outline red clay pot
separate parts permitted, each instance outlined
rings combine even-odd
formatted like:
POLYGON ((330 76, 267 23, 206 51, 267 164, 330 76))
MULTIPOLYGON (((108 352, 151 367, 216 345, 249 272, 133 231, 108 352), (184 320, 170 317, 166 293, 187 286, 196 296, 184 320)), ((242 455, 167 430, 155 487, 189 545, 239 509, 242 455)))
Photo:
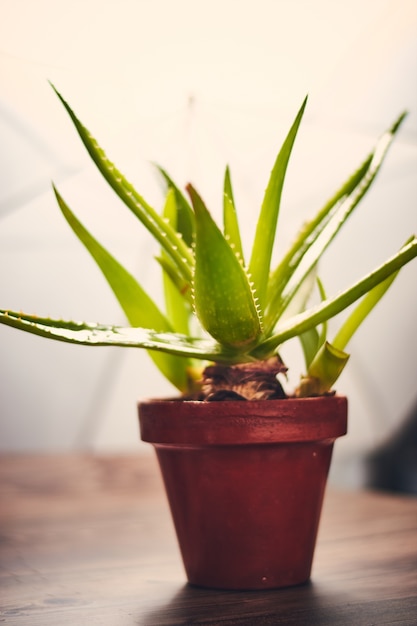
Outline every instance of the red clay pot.
POLYGON ((301 584, 309 579, 326 481, 335 439, 347 432, 347 402, 345 397, 328 397, 258 401, 199 402, 176 400, 145 401, 138 404, 142 439, 153 444, 156 450, 188 579, 191 584, 207 587, 227 589, 266 589, 301 584))

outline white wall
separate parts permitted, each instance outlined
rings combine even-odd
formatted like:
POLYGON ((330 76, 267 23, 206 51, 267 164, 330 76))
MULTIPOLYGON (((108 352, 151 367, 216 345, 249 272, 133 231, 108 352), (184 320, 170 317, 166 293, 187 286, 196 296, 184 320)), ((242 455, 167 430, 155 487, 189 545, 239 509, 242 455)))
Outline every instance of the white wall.
MULTIPOLYGON (((373 190, 340 238, 337 249, 331 247, 321 270, 328 292, 342 288, 397 250, 416 228, 417 154, 417 6, 414 0, 286 1, 214 0, 210 3, 182 0, 54 1, 0 0, 0 183, 0 305, 44 315, 122 323, 124 319, 103 279, 59 214, 49 185, 52 178, 72 208, 106 245, 152 290, 158 276, 145 259, 154 248, 146 234, 123 209, 89 162, 47 80, 52 80, 124 173, 158 207, 161 199, 150 161, 162 163, 181 185, 191 179, 218 215, 224 166, 229 162, 248 241, 275 154, 305 94, 309 92, 309 104, 289 170, 282 211, 283 240, 289 240, 302 219, 323 202, 365 156, 376 138, 405 107, 411 111, 373 190)), ((139 449, 135 403, 138 397, 171 393, 145 355, 130 351, 83 348, 43 341, 1 326, 0 331, 0 450, 139 449)), ((350 395, 350 434, 337 448, 341 462, 370 448, 392 432, 416 400, 415 381, 417 346, 415 328, 417 263, 404 269, 393 288, 349 346, 353 355, 338 391, 350 395)), ((297 347, 293 372, 301 365, 297 347)))

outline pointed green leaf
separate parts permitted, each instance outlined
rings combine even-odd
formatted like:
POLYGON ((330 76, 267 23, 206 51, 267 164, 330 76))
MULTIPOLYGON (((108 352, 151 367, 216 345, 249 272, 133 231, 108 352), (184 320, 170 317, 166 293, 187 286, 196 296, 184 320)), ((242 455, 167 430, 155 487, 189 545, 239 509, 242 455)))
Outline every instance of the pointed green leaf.
POLYGON ((318 350, 319 346, 319 334, 317 328, 314 327, 300 334, 299 338, 302 348, 306 365, 308 367, 318 350))
MULTIPOLYGON (((325 343, 327 336, 327 321, 324 321, 321 326, 321 329, 319 337, 319 346, 323 345, 325 343)), ((319 277, 317 277, 317 283, 320 295, 320 298, 322 302, 326 300, 327 298, 326 292, 324 288, 323 284, 319 277)))
POLYGON ((95 346, 111 346, 141 348, 148 350, 159 351, 174 355, 212 361, 228 363, 236 363, 249 360, 247 356, 229 352, 213 340, 187 337, 176 333, 160 332, 142 328, 124 327, 82 322, 66 321, 39 317, 22 313, 0 309, 0 323, 39 336, 73 344, 95 346))
POLYGON ((384 133, 377 143, 374 150, 359 168, 308 224, 304 226, 290 249, 272 275, 268 292, 268 309, 266 317, 266 332, 271 331, 294 296, 303 280, 318 260, 370 188, 382 164, 395 135, 406 115, 404 112, 396 121, 389 130, 384 133))
POLYGON ((169 191, 171 188, 175 193, 175 197, 177 205, 177 216, 175 230, 180 233, 183 239, 188 246, 191 247, 195 230, 195 218, 191 206, 179 188, 168 174, 165 169, 158 165, 155 165, 164 179, 169 191))
POLYGON ((281 310, 282 292, 285 286, 289 281, 308 250, 320 234, 337 208, 358 185, 363 179, 370 166, 372 159, 372 155, 364 161, 361 166, 343 185, 338 191, 324 206, 310 222, 304 223, 293 243, 276 268, 272 273, 269 281, 267 306, 268 310, 268 328, 276 324, 276 317, 281 315, 281 310))
MULTIPOLYGON (((282 320, 290 318, 304 311, 313 292, 315 285, 320 282, 317 276, 317 269, 315 266, 304 280, 297 293, 285 311, 282 320)), ((301 334, 299 338, 303 351, 306 364, 309 364, 317 351, 320 344, 320 337, 316 328, 312 328, 301 334)))
MULTIPOLYGON (((303 350, 305 359, 306 367, 309 367, 319 349, 326 341, 327 329, 327 322, 322 322, 320 334, 316 328, 312 328, 300 335, 300 340, 303 350)), ((325 291, 322 283, 317 276, 316 281, 319 289, 321 301, 325 301, 326 297, 325 291)), ((306 309, 304 305, 303 310, 306 309)), ((306 277, 309 278, 310 274, 306 277)))
MULTIPOLYGON (((163 271, 163 280, 165 300, 167 315, 173 329, 177 332, 185 334, 189 334, 189 318, 190 310, 189 306, 181 292, 173 281, 168 273, 163 271)), ((163 213, 166 220, 168 220, 172 227, 176 229, 176 225, 178 214, 175 190, 171 188, 167 195, 163 213)), ((162 249, 161 257, 169 266, 170 262, 169 257, 162 249)))
POLYGON ((336 347, 341 350, 343 350, 353 335, 362 323, 387 291, 399 273, 397 271, 366 294, 342 325, 332 343, 336 347))
POLYGON ((177 290, 186 301, 191 305, 192 303, 191 287, 182 277, 179 273, 178 269, 172 261, 166 256, 155 257, 155 259, 158 262, 167 278, 169 278, 177 290))
POLYGON ((224 179, 223 208, 224 233, 227 240, 232 248, 242 261, 244 264, 244 259, 239 227, 235 205, 229 168, 227 166, 224 179))
MULTIPOLYGON (((320 335, 315 327, 300 336, 301 342, 306 341, 306 336, 312 333, 316 333, 317 337, 317 342, 316 347, 309 352, 305 351, 307 371, 307 377, 302 377, 301 382, 296 394, 300 397, 306 397, 314 395, 322 395, 330 391, 346 365, 349 358, 348 354, 344 352, 341 345, 338 346, 334 343, 330 344, 326 339, 327 331, 327 322, 323 322, 320 335)), ((322 302, 326 300, 326 294, 322 283, 317 276, 317 282, 322 302)))
MULTIPOLYGON (((149 327, 161 331, 171 331, 172 327, 156 305, 131 274, 94 238, 74 215, 54 186, 54 191, 60 208, 66 220, 78 238, 83 244, 96 262, 114 293, 129 322, 133 326, 149 327)), ((185 390, 187 386, 187 376, 186 372, 187 364, 184 360, 170 355, 155 353, 150 353, 151 357, 164 376, 180 390, 185 390)))
POLYGON ((242 265, 207 210, 202 200, 192 186, 188 184, 187 189, 190 195, 196 218, 195 274, 193 286, 195 310, 204 329, 222 344, 239 350, 243 350, 254 344, 261 333, 261 322, 248 278, 242 265))
POLYGON ((337 348, 328 342, 324 342, 308 369, 307 376, 302 378, 300 386, 297 391, 296 395, 300 397, 307 397, 317 395, 322 395, 330 391, 343 370, 349 358, 348 354, 337 348))
POLYGON ((282 191, 287 167, 297 133, 307 102, 306 97, 284 142, 275 162, 265 194, 257 226, 249 267, 249 271, 257 292, 261 309, 264 310, 266 301, 268 280, 278 218, 282 191))
POLYGON ((193 257, 189 248, 172 227, 165 223, 160 215, 155 211, 123 176, 115 166, 107 157, 104 151, 76 116, 68 104, 51 83, 51 85, 58 97, 67 111, 83 143, 93 161, 105 179, 124 203, 139 219, 151 234, 170 255, 178 266, 185 279, 191 282, 193 262, 193 257))
POLYGON ((369 274, 335 297, 327 299, 319 305, 308 310, 278 325, 275 334, 262 342, 251 352, 255 358, 264 358, 275 350, 281 344, 289 339, 302 333, 330 319, 342 311, 392 275, 417 256, 417 238, 413 237, 399 252, 369 274))

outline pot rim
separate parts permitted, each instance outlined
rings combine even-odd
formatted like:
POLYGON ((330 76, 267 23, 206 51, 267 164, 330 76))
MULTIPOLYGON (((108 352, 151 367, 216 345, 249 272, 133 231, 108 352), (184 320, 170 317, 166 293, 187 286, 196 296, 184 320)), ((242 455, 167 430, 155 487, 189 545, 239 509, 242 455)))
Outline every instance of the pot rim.
POLYGON ((257 401, 233 401, 207 402, 177 398, 157 399, 143 399, 138 404, 141 440, 157 445, 195 446, 266 444, 291 442, 326 441, 330 443, 347 432, 347 397, 335 395, 309 398, 293 398, 257 401))

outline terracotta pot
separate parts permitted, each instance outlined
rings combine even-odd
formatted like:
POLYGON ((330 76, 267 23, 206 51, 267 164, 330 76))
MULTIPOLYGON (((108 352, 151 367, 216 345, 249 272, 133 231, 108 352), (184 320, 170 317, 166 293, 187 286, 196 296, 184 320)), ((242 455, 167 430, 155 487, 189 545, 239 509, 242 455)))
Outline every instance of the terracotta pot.
POLYGON ((156 450, 188 579, 191 584, 222 589, 265 589, 300 584, 309 579, 326 481, 335 439, 346 433, 347 417, 347 402, 345 397, 332 397, 259 401, 200 402, 176 400, 145 401, 138 404, 142 439, 153 444, 156 450))

